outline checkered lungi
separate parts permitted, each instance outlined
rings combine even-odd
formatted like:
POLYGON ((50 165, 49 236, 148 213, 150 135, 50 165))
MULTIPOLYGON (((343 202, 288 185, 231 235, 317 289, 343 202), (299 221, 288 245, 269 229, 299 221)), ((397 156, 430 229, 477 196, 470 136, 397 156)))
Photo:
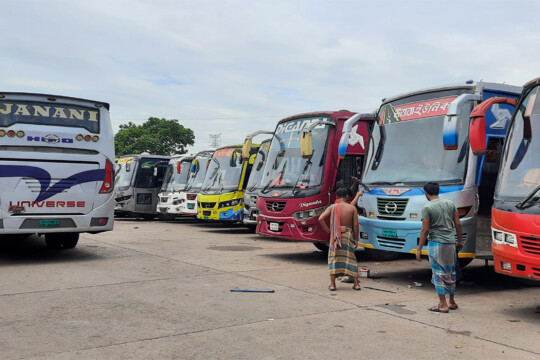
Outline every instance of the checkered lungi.
POLYGON ((438 294, 440 295, 453 294, 455 293, 456 279, 456 263, 457 261, 456 248, 455 244, 440 243, 433 241, 429 241, 428 246, 428 254, 431 267, 433 272, 431 281, 434 285, 438 294))

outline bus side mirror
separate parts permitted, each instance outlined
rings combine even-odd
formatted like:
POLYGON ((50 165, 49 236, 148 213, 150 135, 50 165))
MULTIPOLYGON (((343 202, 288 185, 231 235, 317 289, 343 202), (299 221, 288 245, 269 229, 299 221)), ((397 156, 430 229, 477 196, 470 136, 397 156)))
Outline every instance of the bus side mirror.
POLYGON ((446 150, 457 150, 459 145, 458 117, 461 116, 463 106, 470 101, 481 101, 481 96, 477 94, 462 94, 452 101, 449 106, 447 113, 444 118, 443 125, 443 148, 446 150))
POLYGON ((126 165, 126 172, 130 172, 131 170, 131 163, 127 162, 126 165))
POLYGON ((177 169, 176 169, 178 174, 182 173, 181 172, 181 162, 178 162, 177 165, 177 169))
POLYGON ((153 172, 153 176, 156 177, 157 177, 158 173, 158 168, 156 167, 154 167, 153 172))
POLYGON ((236 167, 237 163, 238 155, 236 151, 235 151, 231 154, 230 161, 230 167, 236 167))
POLYGON ((199 161, 196 159, 192 161, 191 168, 191 172, 193 172, 193 173, 197 171, 199 167, 199 161))
POLYGON ((256 158, 256 154, 251 154, 253 155, 249 156, 249 164, 252 165, 254 164, 256 158))
POLYGON ((242 156, 244 160, 246 160, 250 158, 250 153, 252 145, 252 140, 250 139, 246 139, 243 145, 242 150, 242 156))
POLYGON ((301 154, 303 158, 311 158, 313 154, 312 141, 312 133, 310 132, 302 132, 301 140, 300 142, 301 154))
POLYGON ((516 100, 502 97, 493 97, 483 102, 474 109, 470 114, 469 137, 471 148, 475 155, 485 155, 487 148, 486 128, 485 115, 487 110, 494 104, 506 104, 516 106, 516 100))

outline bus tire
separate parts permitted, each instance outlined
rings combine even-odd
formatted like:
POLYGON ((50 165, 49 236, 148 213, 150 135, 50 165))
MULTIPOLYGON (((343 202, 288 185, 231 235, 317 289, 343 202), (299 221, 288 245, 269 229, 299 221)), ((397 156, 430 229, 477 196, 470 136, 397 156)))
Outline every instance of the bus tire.
POLYGON ((172 214, 165 214, 159 213, 157 216, 160 221, 171 221, 175 219, 176 217, 176 215, 172 214))
POLYGON ((395 260, 399 258, 400 254, 396 252, 387 251, 376 249, 368 248, 364 248, 364 250, 366 254, 370 259, 378 261, 386 261, 395 260))
POLYGON ((461 268, 463 268, 470 264, 473 260, 473 258, 458 258, 459 264, 461 268))
POLYGON ((322 242, 314 242, 313 245, 318 249, 324 253, 328 253, 329 249, 329 247, 328 243, 322 242))
POLYGON ((49 233, 45 235, 45 241, 48 248, 52 250, 67 249, 71 249, 77 246, 79 237, 79 233, 49 233))

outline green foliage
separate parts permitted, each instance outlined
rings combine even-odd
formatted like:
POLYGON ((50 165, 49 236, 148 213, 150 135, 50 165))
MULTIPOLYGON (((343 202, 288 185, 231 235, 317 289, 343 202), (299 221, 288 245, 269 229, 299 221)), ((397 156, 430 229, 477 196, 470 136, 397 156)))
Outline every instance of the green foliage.
POLYGON ((137 125, 131 122, 119 126, 120 130, 115 136, 115 146, 116 156, 120 156, 128 154, 139 154, 145 152, 155 155, 165 155, 182 154, 186 152, 185 147, 194 144, 194 135, 192 130, 181 125, 174 119, 170 120, 151 117, 146 122, 141 125, 137 125))

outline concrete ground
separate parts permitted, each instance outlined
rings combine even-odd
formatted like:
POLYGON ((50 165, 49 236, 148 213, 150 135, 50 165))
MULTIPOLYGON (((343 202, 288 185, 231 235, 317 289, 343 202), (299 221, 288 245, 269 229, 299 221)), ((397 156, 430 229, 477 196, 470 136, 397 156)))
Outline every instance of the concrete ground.
POLYGON ((23 240, 0 238, 0 359, 327 359, 351 358, 374 359, 540 359, 540 287, 523 284, 511 278, 494 274, 492 268, 477 260, 464 270, 465 279, 455 296, 460 308, 448 314, 431 313, 426 309, 438 302, 431 283, 428 261, 418 262, 408 255, 397 261, 377 262, 367 259, 362 251, 357 252, 359 264, 369 268, 373 277, 362 281, 363 291, 352 291, 352 284, 338 284, 338 292, 328 292, 329 281, 325 256, 310 243, 293 243, 260 237, 243 228, 197 222, 187 219, 166 222, 117 219, 114 231, 95 235, 83 234, 76 249, 61 251, 47 251, 43 239, 35 236, 23 240), (275 293, 234 293, 230 289, 246 289, 275 290, 275 293))

